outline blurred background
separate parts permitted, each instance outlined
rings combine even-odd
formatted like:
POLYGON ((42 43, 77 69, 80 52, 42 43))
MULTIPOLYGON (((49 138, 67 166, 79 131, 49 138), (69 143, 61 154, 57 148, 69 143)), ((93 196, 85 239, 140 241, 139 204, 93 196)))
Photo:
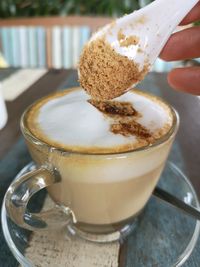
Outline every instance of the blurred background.
POLYGON ((94 0, 96 1, 88 0, 42 0, 44 1, 36 0, 0 0, 0 18, 16 17, 49 16, 53 16, 57 15, 62 16, 78 14, 81 15, 88 15, 115 16, 119 16, 128 13, 132 12, 132 10, 137 9, 142 6, 151 2, 151 0, 126 0, 122 1, 118 0, 94 0))
MULTIPOLYGON (((151 0, 57 0, 46 0, 42 1, 38 0, 0 0, 0 67, 29 68, 50 68, 59 69, 76 68, 79 56, 84 45, 90 37, 92 33, 100 27, 117 17, 127 14, 142 7, 151 2, 151 0)), ((160 72, 167 72, 173 67, 185 64, 197 64, 193 61, 187 62, 173 62, 167 63, 158 59, 153 70, 160 72)))

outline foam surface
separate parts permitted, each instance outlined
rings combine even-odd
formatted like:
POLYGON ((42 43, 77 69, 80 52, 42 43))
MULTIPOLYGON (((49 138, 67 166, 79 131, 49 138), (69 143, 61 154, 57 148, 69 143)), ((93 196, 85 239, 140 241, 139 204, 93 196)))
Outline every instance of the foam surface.
MULTIPOLYGON (((90 98, 89 97, 84 90, 75 90, 55 98, 50 99, 42 105, 34 119, 36 125, 39 127, 38 132, 53 142, 55 142, 65 146, 88 147, 110 148, 117 146, 121 146, 132 143, 137 143, 137 139, 135 136, 125 137, 121 135, 117 135, 109 131, 111 121, 103 114, 86 101, 90 98)), ((143 95, 131 91, 115 99, 119 101, 127 101, 132 103, 134 108, 142 114, 144 115, 136 120, 152 132, 162 128, 167 123, 172 124, 172 117, 169 109, 158 102, 156 102, 149 98, 149 99, 143 95)))

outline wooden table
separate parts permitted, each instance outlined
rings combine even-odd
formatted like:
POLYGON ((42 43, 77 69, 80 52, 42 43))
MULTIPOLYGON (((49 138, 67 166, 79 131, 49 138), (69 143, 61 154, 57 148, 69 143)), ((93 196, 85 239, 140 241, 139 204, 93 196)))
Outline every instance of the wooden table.
MULTIPOLYGON (((155 92, 160 95, 176 108, 180 116, 180 129, 177 136, 177 141, 179 145, 184 164, 184 170, 190 178, 200 199, 200 179, 199 175, 200 171, 200 156, 199 152, 200 142, 200 99, 195 96, 189 95, 172 90, 167 83, 166 74, 151 73, 143 83, 139 87, 143 89, 148 90, 149 79, 154 85, 155 92)), ((71 77, 74 76, 74 70, 62 70, 58 71, 54 70, 50 70, 47 74, 43 76, 40 80, 33 85, 25 92, 12 102, 8 102, 7 105, 9 118, 6 127, 0 131, 0 160, 4 158, 4 157, 21 136, 19 124, 20 118, 25 108, 31 104, 32 102, 53 91, 63 87, 67 83, 69 86, 71 77)), ((120 265, 123 266, 125 252, 122 252, 126 249, 122 247, 120 257, 120 265)))

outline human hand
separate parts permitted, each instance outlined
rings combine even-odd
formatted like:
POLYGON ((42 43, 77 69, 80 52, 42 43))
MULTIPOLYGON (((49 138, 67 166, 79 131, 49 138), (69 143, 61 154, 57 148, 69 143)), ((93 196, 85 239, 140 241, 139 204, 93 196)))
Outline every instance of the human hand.
MULTIPOLYGON (((166 45, 160 55, 160 58, 166 61, 182 60, 200 57, 200 26, 195 26, 181 31, 173 34, 168 41, 166 45)), ((171 86, 176 89, 188 93, 196 95, 200 95, 200 67, 186 67, 184 68, 177 68, 171 71, 168 75, 168 81, 171 86)), ((200 20, 200 1, 184 19, 181 23, 181 25, 186 25, 193 22, 200 20)))

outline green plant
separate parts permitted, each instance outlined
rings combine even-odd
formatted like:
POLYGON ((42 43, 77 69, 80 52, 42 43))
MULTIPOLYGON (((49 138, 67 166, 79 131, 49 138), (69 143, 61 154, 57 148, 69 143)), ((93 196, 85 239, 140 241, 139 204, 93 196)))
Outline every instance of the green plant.
MULTIPOLYGON (((0 0, 0 18, 13 17, 27 17, 38 16, 65 15, 72 14, 91 15, 118 16, 127 13, 139 8, 139 3, 145 1, 137 0, 41 0, 0 0)), ((152 0, 144 0, 148 2, 152 0)))

